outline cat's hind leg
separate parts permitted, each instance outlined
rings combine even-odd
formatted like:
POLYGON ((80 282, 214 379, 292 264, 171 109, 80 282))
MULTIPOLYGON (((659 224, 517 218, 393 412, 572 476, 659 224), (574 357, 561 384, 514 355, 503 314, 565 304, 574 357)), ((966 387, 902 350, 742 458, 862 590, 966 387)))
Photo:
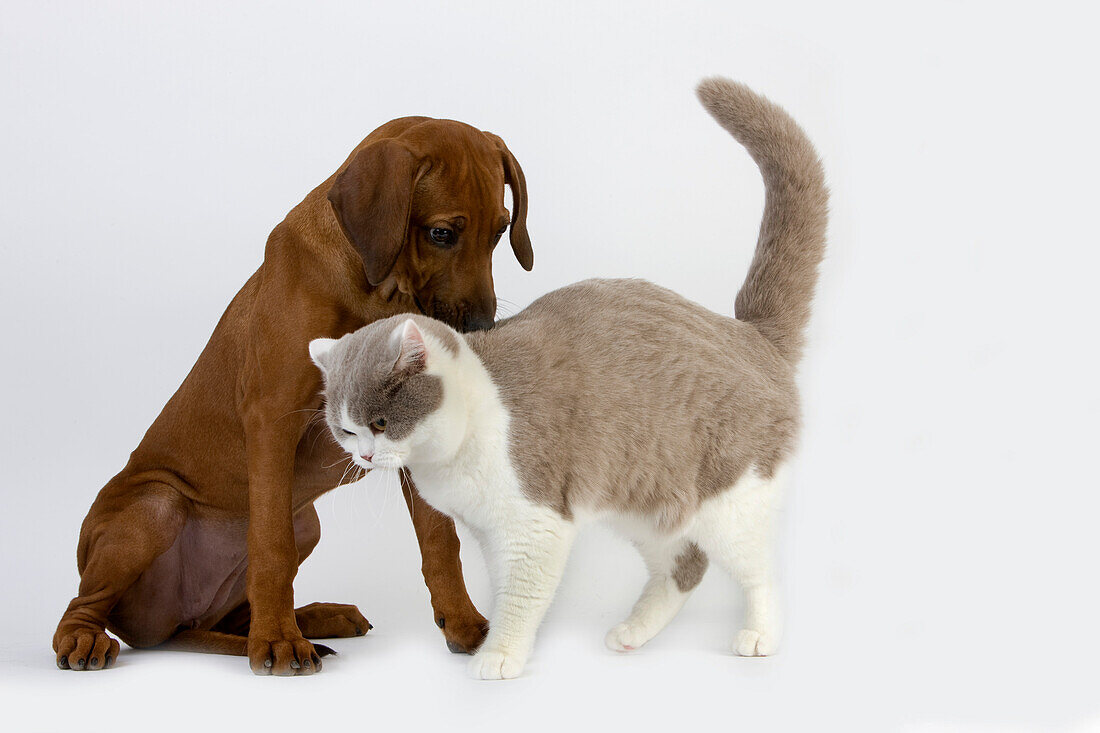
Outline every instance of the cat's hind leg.
POLYGON ((626 652, 639 648, 659 633, 681 609, 692 591, 701 580, 707 567, 707 557, 696 544, 682 537, 653 537, 635 541, 650 573, 650 577, 627 619, 610 629, 605 638, 605 645, 613 651, 626 652))
POLYGON ((689 534, 714 561, 729 571, 743 588, 746 599, 745 620, 732 645, 733 651, 741 656, 767 656, 776 650, 780 634, 773 576, 773 538, 774 516, 779 498, 780 482, 778 473, 766 479, 751 469, 731 488, 700 506, 694 525, 689 534))

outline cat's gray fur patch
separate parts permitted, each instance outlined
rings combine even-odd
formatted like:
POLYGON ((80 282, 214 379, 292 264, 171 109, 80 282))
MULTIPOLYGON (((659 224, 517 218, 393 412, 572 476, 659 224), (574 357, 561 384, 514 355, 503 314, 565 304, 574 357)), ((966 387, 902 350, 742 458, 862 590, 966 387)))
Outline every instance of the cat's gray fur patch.
POLYGON ((708 559, 705 553, 694 543, 689 543, 683 552, 676 557, 672 576, 680 592, 685 593, 695 588, 701 581, 708 566, 708 559))
POLYGON ((424 373, 408 374, 393 371, 393 367, 400 353, 400 342, 393 334, 411 317, 425 334, 432 337, 453 355, 458 354, 459 344, 457 334, 440 322, 423 316, 412 316, 405 314, 378 321, 342 338, 326 357, 326 409, 328 422, 339 442, 341 436, 337 434, 341 406, 347 404, 349 416, 361 427, 379 418, 385 418, 387 435, 397 441, 411 433, 415 426, 439 407, 443 397, 441 379, 424 373))

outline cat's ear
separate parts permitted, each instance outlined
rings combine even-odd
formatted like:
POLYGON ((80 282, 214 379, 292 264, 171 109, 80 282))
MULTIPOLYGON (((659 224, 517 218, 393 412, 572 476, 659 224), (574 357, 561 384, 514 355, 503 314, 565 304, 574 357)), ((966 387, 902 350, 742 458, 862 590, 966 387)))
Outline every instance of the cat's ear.
POLYGON ((312 360, 324 374, 328 374, 329 356, 332 349, 338 341, 337 339, 327 338, 318 338, 311 341, 309 345, 309 353, 312 360))
POLYGON ((425 371, 427 367, 428 349, 423 333, 413 319, 408 319, 396 330, 400 335, 400 345, 399 354, 394 365, 394 372, 410 376, 425 371))

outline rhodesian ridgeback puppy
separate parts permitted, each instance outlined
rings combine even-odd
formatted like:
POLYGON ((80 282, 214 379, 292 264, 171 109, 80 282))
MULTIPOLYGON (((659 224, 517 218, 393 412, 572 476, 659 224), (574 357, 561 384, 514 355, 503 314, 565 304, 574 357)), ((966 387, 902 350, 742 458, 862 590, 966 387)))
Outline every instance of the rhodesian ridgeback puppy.
MULTIPOLYGON (((61 669, 90 670, 111 667, 121 648, 108 629, 134 648, 156 646, 245 655, 256 674, 312 674, 330 650, 306 639, 358 636, 372 627, 353 605, 313 604, 294 610, 292 584, 298 567, 319 541, 320 527, 313 501, 345 480, 350 461, 318 419, 322 385, 308 354, 308 341, 319 336, 339 337, 375 320, 404 312, 423 312, 464 331, 490 328, 497 308, 490 260, 496 243, 509 225, 511 246, 522 267, 530 271, 534 260, 526 227, 527 193, 522 168, 500 138, 455 121, 410 117, 390 121, 369 135, 330 178, 311 192, 269 235, 263 263, 230 303, 193 369, 156 419, 122 471, 101 490, 82 525, 78 546, 79 593, 62 616, 52 643, 61 669), (511 219, 503 201, 506 183, 513 191, 511 219)), ((487 630, 487 623, 470 602, 463 580, 454 523, 422 501, 411 484, 402 484, 419 543, 435 618, 452 651, 475 651, 487 630)))

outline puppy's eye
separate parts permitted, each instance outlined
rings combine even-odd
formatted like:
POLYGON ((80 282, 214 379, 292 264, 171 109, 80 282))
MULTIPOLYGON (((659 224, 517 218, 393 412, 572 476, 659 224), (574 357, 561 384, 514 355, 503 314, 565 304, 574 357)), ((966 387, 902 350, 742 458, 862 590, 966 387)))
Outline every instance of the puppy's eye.
POLYGON ((386 425, 386 421, 384 418, 380 418, 370 423, 370 427, 373 432, 377 433, 381 433, 385 431, 386 425))
POLYGON ((455 236, 453 230, 446 228, 438 227, 434 227, 429 230, 429 235, 432 241, 437 245, 443 247, 447 247, 452 246, 455 242, 455 236))
POLYGON ((496 234, 494 239, 494 243, 498 242, 507 229, 507 225, 503 226, 496 234))

